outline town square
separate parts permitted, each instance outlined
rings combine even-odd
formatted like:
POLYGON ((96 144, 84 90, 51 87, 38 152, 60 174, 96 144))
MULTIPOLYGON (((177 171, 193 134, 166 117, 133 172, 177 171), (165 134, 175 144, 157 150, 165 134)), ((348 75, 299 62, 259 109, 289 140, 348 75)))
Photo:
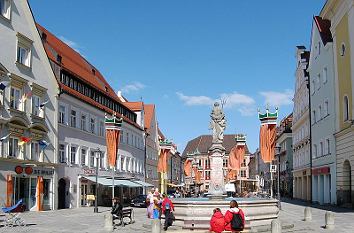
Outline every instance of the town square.
POLYGON ((0 0, 0 232, 153 232, 270 232, 354 232, 354 84, 354 0, 279 1, 185 0, 104 0, 47 1, 35 0, 0 0))

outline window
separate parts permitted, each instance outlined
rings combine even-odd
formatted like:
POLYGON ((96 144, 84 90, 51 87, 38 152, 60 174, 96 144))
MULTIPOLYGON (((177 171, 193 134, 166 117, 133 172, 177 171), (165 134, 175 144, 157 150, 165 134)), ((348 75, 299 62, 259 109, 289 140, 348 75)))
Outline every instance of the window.
POLYGON ((59 147, 59 162, 62 163, 66 163, 66 155, 65 146, 64 144, 60 144, 59 147))
POLYGON ((321 42, 318 42, 318 55, 320 55, 321 51, 321 42))
POLYGON ((312 80, 312 83, 311 94, 314 94, 315 93, 316 85, 315 80, 312 80))
POLYGON ((126 170, 125 167, 124 160, 125 162, 123 155, 121 158, 121 171, 125 171, 126 170))
POLYGON ((327 138, 326 141, 326 150, 327 148, 326 153, 328 156, 330 153, 330 139, 327 138))
POLYGON ((246 177, 246 171, 245 170, 241 170, 241 177, 244 177, 242 178, 246 177))
POLYGON ((224 168, 228 167, 228 160, 227 159, 223 159, 223 166, 224 168))
POLYGON ((322 140, 320 143, 320 154, 318 155, 323 156, 324 154, 324 149, 323 145, 324 147, 322 140))
POLYGON ((32 142, 31 145, 31 160, 38 160, 40 155, 39 143, 37 142, 32 142))
POLYGON ((86 165, 86 159, 87 153, 87 149, 83 149, 85 148, 81 149, 81 165, 84 166, 86 165))
POLYGON ((85 114, 81 114, 81 130, 86 131, 87 129, 87 116, 85 114))
POLYGON ((129 144, 129 133, 127 131, 126 136, 126 143, 129 144))
POLYGON ((327 68, 326 66, 323 70, 323 83, 325 84, 327 81, 327 68))
POLYGON ((10 94, 10 107, 14 109, 21 110, 20 107, 21 109, 21 90, 17 88, 13 87, 11 87, 10 94))
POLYGON ((77 124, 76 121, 77 117, 77 113, 75 109, 74 111, 72 108, 71 112, 70 125, 70 126, 76 128, 77 124))
POLYGON ((313 146, 313 150, 314 158, 318 157, 317 156, 317 146, 315 143, 313 146))
POLYGON ((33 115, 43 117, 42 111, 40 107, 41 101, 40 97, 35 95, 32 95, 32 113, 33 115))
POLYGON ((9 156, 12 157, 17 157, 19 153, 19 148, 18 146, 19 140, 18 138, 14 138, 10 137, 9 142, 9 156))
POLYGON ((120 143, 123 143, 124 139, 123 141, 124 137, 124 131, 121 130, 120 133, 119 138, 120 136, 120 143))
POLYGON ((328 100, 326 100, 324 104, 324 116, 330 115, 329 114, 328 105, 328 100))
POLYGON ((106 153, 102 152, 100 154, 100 169, 104 169, 105 168, 104 157, 105 159, 105 154, 106 153))
POLYGON ((95 165, 95 152, 94 151, 90 151, 90 162, 89 166, 92 167, 96 166, 95 165))
POLYGON ((349 101, 348 96, 344 96, 343 108, 344 110, 344 121, 348 121, 349 119, 349 101))
POLYGON ((320 121, 322 118, 322 106, 320 105, 318 109, 318 117, 320 121))
POLYGON ((64 124, 65 124, 65 120, 66 110, 65 106, 61 105, 59 107, 59 123, 64 124))
POLYGON ((343 42, 341 45, 340 55, 343 56, 345 55, 346 49, 345 45, 343 42))
POLYGON ((1 16, 8 18, 6 19, 10 19, 10 7, 11 5, 10 0, 0 0, 0 15, 3 15, 1 16))
POLYGON ((70 162, 71 164, 75 164, 76 162, 76 156, 77 148, 75 146, 71 146, 70 153, 70 162))
POLYGON ((319 73, 317 76, 317 82, 318 86, 317 84, 317 90, 319 90, 321 85, 321 80, 320 82, 321 78, 321 76, 319 73))
POLYGON ((99 130, 99 136, 104 136, 104 122, 100 121, 99 130))
POLYGON ((90 132, 94 134, 95 134, 95 118, 92 118, 91 116, 90 123, 90 132))
POLYGON ((31 46, 32 42, 28 39, 25 37, 21 35, 18 35, 17 55, 17 62, 28 67, 30 67, 31 61, 31 46))
POLYGON ((317 111, 313 110, 312 118, 313 120, 313 124, 316 123, 316 112, 317 111))
POLYGON ((205 178, 206 180, 210 180, 210 173, 212 172, 208 171, 205 171, 205 178))

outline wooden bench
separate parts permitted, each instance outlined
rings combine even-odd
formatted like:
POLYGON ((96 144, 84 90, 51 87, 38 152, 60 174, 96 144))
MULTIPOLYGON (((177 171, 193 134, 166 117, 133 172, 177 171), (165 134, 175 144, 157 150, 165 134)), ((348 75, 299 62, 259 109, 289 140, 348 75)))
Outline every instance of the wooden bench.
POLYGON ((114 224, 114 220, 117 219, 120 221, 120 225, 124 227, 125 225, 124 220, 123 222, 124 218, 129 218, 130 220, 129 224, 133 223, 134 219, 133 218, 133 209, 131 208, 124 208, 120 214, 116 217, 114 217, 113 222, 114 224))

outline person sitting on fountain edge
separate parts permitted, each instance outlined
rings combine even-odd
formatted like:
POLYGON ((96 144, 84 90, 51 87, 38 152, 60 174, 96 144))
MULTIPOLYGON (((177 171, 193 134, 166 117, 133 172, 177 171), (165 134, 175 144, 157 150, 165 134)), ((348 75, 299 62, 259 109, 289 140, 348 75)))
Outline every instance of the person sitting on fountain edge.
POLYGON ((113 197, 114 204, 113 204, 111 213, 113 216, 113 220, 118 219, 119 217, 122 213, 123 208, 122 204, 121 204, 119 199, 116 196, 114 199, 113 197))
POLYGON ((225 229, 225 222, 224 217, 220 209, 218 208, 217 208, 213 210, 213 215, 210 221, 210 230, 211 232, 220 233, 224 231, 225 229))
POLYGON ((225 215, 225 231, 239 232, 243 231, 245 224, 245 217, 243 211, 239 208, 238 207, 238 203, 234 200, 233 199, 230 203, 230 209, 228 210, 227 211, 225 215))

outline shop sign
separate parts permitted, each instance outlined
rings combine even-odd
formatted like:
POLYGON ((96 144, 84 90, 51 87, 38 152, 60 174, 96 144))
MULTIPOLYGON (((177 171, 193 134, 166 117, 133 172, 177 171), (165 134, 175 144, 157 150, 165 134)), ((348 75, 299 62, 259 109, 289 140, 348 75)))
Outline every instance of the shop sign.
POLYGON ((321 167, 323 168, 319 168, 313 169, 313 175, 325 175, 330 173, 330 167, 321 167))
POLYGON ((16 166, 15 169, 16 174, 23 174, 23 173, 27 175, 38 175, 42 176, 45 175, 50 176, 54 174, 54 170, 50 170, 42 168, 33 167, 29 166, 25 167, 20 166, 16 166))
POLYGON ((96 170, 94 169, 84 169, 84 174, 87 175, 95 175, 96 174, 96 170))

